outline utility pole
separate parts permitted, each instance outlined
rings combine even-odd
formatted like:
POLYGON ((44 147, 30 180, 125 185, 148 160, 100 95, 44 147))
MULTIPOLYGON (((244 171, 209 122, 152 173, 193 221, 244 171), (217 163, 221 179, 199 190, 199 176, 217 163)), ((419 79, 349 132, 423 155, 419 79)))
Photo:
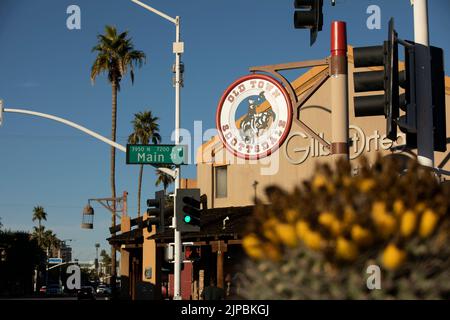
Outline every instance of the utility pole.
POLYGON ((347 51, 346 28, 346 23, 341 21, 333 21, 331 28, 331 54, 330 63, 332 114, 332 137, 331 150, 332 156, 336 161, 340 159, 349 160, 349 153, 348 142, 349 138, 348 95, 348 84, 347 51))
POLYGON ((416 74, 416 86, 417 122, 417 138, 418 160, 421 165, 430 167, 434 167, 434 152, 433 119, 432 91, 431 78, 431 58, 429 44, 428 15, 427 0, 410 0, 413 6, 414 16, 414 40, 416 44, 415 52, 416 74))
POLYGON ((95 265, 97 276, 98 278, 99 276, 99 266, 98 251, 100 247, 100 244, 98 243, 95 244, 96 252, 96 258, 95 265))
MULTIPOLYGON (((184 42, 180 42, 180 19, 179 15, 174 18, 156 9, 137 0, 130 0, 133 2, 147 10, 152 12, 174 24, 176 28, 175 42, 173 44, 173 52, 175 55, 175 145, 180 145, 180 88, 182 79, 181 78, 181 54, 184 53, 184 42)), ((175 257, 174 262, 174 300, 181 300, 181 268, 182 258, 181 233, 177 228, 178 223, 176 218, 177 214, 174 212, 173 224, 174 230, 174 253, 175 257)), ((176 193, 180 186, 180 166, 178 165, 175 171, 175 184, 174 207, 174 211, 176 207, 176 193)))

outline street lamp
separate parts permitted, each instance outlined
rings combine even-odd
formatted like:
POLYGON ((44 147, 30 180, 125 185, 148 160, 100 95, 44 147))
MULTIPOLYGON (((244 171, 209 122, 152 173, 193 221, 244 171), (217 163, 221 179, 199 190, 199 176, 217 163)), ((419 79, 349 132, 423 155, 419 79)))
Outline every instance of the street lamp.
MULTIPOLYGON (((110 198, 103 198, 89 199, 88 204, 83 210, 82 228, 93 229, 93 220, 94 210, 90 204, 91 201, 95 201, 101 204, 105 208, 112 214, 112 224, 111 233, 114 237, 116 233, 116 216, 121 217, 117 212, 122 212, 123 216, 127 215, 127 198, 128 192, 124 191, 122 197, 110 198)), ((111 245, 111 286, 113 297, 116 293, 116 279, 117 275, 116 268, 116 250, 114 246, 115 245, 111 245)))
POLYGON ((82 219, 81 228, 88 229, 93 229, 93 222, 94 214, 94 210, 91 206, 89 202, 84 208, 83 211, 82 219))
MULTIPOLYGON (((180 97, 181 75, 181 65, 180 63, 181 55, 184 51, 184 42, 180 42, 180 16, 173 18, 164 13, 149 6, 137 0, 130 0, 133 2, 146 9, 175 24, 176 32, 175 42, 173 44, 173 52, 175 55, 175 144, 179 146, 180 140, 180 135, 179 131, 180 123, 180 97)), ((174 268, 174 300, 181 300, 181 256, 182 252, 181 243, 181 233, 177 229, 176 213, 174 212, 173 224, 174 230, 175 255, 174 268)), ((174 201, 176 198, 176 192, 180 185, 180 168, 178 165, 176 169, 175 188, 175 194, 174 201)), ((174 211, 176 207, 176 203, 174 203, 174 211)))

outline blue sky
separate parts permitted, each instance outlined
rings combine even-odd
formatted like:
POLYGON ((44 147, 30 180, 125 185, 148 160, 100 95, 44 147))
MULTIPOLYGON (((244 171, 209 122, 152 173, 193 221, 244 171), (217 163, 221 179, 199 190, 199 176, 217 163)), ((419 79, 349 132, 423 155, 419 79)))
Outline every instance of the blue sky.
MULTIPOLYGON (((171 143, 170 137, 174 124, 174 93, 171 69, 174 59, 171 47, 175 37, 174 25, 127 0, 38 0, 0 0, 0 96, 7 108, 23 108, 52 114, 69 119, 106 136, 111 134, 111 89, 105 77, 100 77, 93 87, 88 76, 95 55, 90 51, 106 24, 116 25, 119 30, 129 30, 136 48, 147 53, 147 64, 137 72, 134 86, 125 77, 118 99, 118 142, 124 144, 131 129, 130 122, 136 112, 149 109, 159 117, 163 143, 171 143), (66 9, 71 3, 81 7, 81 30, 68 30, 66 26, 66 9)), ((203 121, 203 129, 213 128, 217 103, 226 87, 237 78, 248 73, 249 66, 272 64, 321 58, 329 54, 331 20, 347 21, 348 43, 355 46, 378 45, 387 37, 387 23, 391 15, 395 17, 396 28, 401 38, 413 40, 413 11, 409 0, 337 0, 336 7, 331 7, 330 1, 324 0, 324 25, 314 46, 309 47, 309 31, 293 29, 293 0, 201 0, 181 1, 148 0, 147 3, 172 16, 178 15, 182 18, 181 35, 185 45, 185 53, 182 57, 185 67, 185 85, 182 91, 181 126, 191 131, 195 120, 203 121), (370 30, 366 28, 367 7, 373 4, 380 6, 382 23, 381 30, 370 30)), ((73 129, 52 121, 14 114, 6 114, 0 133, 0 215, 4 227, 15 230, 31 230, 33 225, 31 219, 33 206, 42 205, 48 213, 48 220, 45 225, 55 231, 60 239, 71 239, 75 258, 90 260, 96 255, 94 245, 97 241, 106 249, 110 214, 97 204, 93 231, 80 229, 82 209, 88 198, 110 196, 109 173, 109 146, 73 129)), ((445 50, 445 60, 449 61, 450 46, 448 41, 450 2, 446 0, 429 0, 430 30, 430 43, 445 50)), ((131 216, 136 216, 138 167, 125 165, 125 154, 117 152, 117 191, 129 191, 129 208, 131 216)), ((153 195, 155 177, 151 168, 146 166, 143 183, 143 200, 153 195)), ((183 168, 183 177, 195 178, 195 165, 183 168)), ((450 74, 450 63, 446 63, 446 74, 450 74)))

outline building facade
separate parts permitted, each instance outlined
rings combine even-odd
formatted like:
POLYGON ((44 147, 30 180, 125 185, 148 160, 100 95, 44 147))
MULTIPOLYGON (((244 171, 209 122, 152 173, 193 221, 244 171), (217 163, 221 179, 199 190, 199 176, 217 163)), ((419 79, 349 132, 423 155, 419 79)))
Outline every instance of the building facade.
MULTIPOLYGON (((201 299, 202 290, 212 281, 225 290, 226 297, 239 297, 238 281, 239 271, 236 267, 243 255, 241 243, 247 219, 251 215, 255 198, 265 201, 264 189, 272 184, 290 191, 303 180, 314 174, 315 166, 321 162, 334 163, 330 151, 320 140, 330 143, 332 132, 332 117, 334 97, 331 93, 331 77, 324 81, 329 72, 329 66, 314 66, 291 83, 297 98, 308 97, 299 110, 291 110, 292 114, 284 113, 282 103, 278 102, 277 84, 261 82, 261 90, 257 90, 259 82, 252 83, 252 76, 244 79, 250 89, 255 86, 253 97, 243 101, 247 108, 242 111, 231 110, 235 115, 223 117, 219 111, 216 122, 229 121, 217 129, 224 131, 201 146, 196 153, 197 181, 182 181, 181 188, 197 188, 201 189, 203 209, 200 233, 182 233, 182 241, 189 244, 185 248, 181 290, 183 299, 201 299), (223 141, 232 126, 245 142, 255 138, 249 132, 257 135, 275 118, 279 127, 275 133, 274 144, 265 146, 269 154, 258 159, 240 154, 230 146, 226 148, 223 141)), ((173 267, 166 255, 173 241, 173 229, 167 228, 163 233, 150 232, 141 226, 148 217, 145 213, 143 218, 132 219, 128 216, 122 216, 120 233, 108 240, 121 252, 120 271, 123 294, 132 299, 154 299, 171 298, 173 294, 173 267)), ((360 118, 354 117, 353 94, 353 49, 348 47, 348 83, 349 157, 353 168, 357 173, 359 157, 366 156, 371 162, 378 156, 393 156, 406 163, 416 157, 416 150, 406 150, 405 134, 399 132, 396 142, 386 139, 386 119, 382 116, 360 118)), ((450 172, 450 156, 448 152, 435 152, 435 166, 450 172)), ((226 100, 239 99, 239 82, 237 91, 222 98, 219 109, 226 108, 226 100)), ((450 103, 450 78, 445 77, 446 106, 450 103)), ((447 108, 446 119, 448 133, 450 122, 450 113, 447 108)), ((378 68, 361 68, 357 71, 370 71, 378 68)), ((232 144, 234 140, 231 135, 228 141, 232 144)), ((166 225, 171 224, 169 215, 166 225)), ((400 63, 400 70, 405 66, 400 63)))

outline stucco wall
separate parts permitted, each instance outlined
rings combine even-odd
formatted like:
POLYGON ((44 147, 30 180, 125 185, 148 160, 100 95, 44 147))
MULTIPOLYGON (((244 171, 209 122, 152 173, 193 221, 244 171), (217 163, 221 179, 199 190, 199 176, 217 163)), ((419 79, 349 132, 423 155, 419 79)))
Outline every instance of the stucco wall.
MULTIPOLYGON (((258 182, 256 189, 258 197, 263 197, 265 187, 274 184, 281 186, 289 190, 313 173, 315 165, 321 161, 331 161, 331 156, 326 156, 329 152, 316 141, 308 137, 294 120, 291 130, 287 139, 275 153, 258 161, 245 161, 234 156, 222 147, 220 140, 216 137, 199 148, 197 155, 197 182, 201 192, 208 196, 208 207, 242 206, 252 204, 255 193, 254 182, 258 182), (214 198, 214 192, 213 167, 219 165, 227 165, 227 198, 214 198)), ((348 69, 350 138, 353 138, 353 145, 350 149, 350 154, 353 166, 357 166, 358 158, 363 154, 373 160, 378 152, 384 155, 392 153, 389 148, 393 142, 385 138, 386 122, 384 116, 355 118, 353 107, 353 68, 352 59, 350 55, 348 69)), ((300 113, 300 118, 310 127, 318 133, 322 133, 326 141, 330 142, 331 134, 331 111, 333 99, 330 95, 330 78, 322 86, 303 106, 300 113)), ((294 87, 297 93, 301 93, 311 87, 318 78, 322 69, 315 67, 294 82, 294 87)), ((435 165, 439 166, 448 153, 435 152, 435 165)), ((446 95, 447 112, 446 119, 448 136, 450 121, 450 110, 448 110, 450 96, 446 95)), ((404 134, 398 131, 399 138, 394 146, 404 144, 404 134)), ((450 170, 450 163, 443 166, 445 170, 450 170)), ((450 82, 446 78, 446 86, 450 82)))

